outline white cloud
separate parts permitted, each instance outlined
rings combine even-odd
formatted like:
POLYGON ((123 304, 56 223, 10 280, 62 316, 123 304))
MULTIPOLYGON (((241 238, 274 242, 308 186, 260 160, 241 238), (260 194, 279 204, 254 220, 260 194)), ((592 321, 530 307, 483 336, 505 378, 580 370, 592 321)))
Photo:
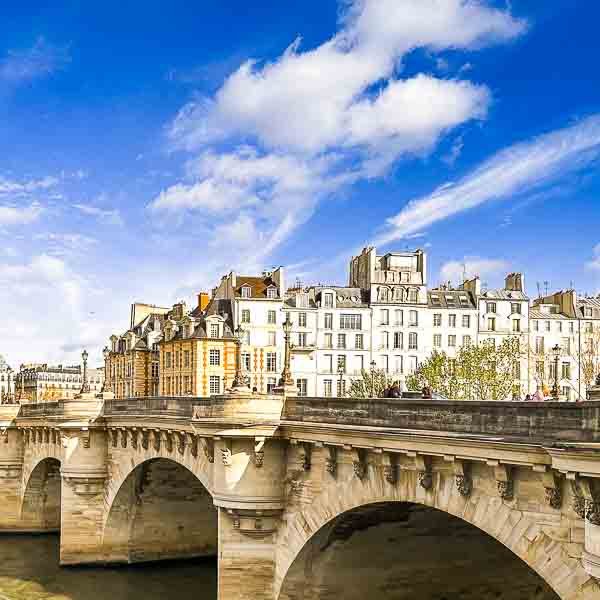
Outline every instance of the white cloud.
POLYGON ((23 195, 30 194, 37 191, 51 189, 60 183, 60 179, 51 175, 40 179, 33 179, 22 182, 11 180, 0 176, 0 196, 5 195, 23 195))
POLYGON ((431 53, 447 49, 473 49, 488 43, 510 39, 522 33, 527 25, 504 11, 492 9, 480 0, 345 0, 339 30, 332 38, 313 49, 301 50, 299 38, 277 59, 267 64, 249 60, 228 77, 213 96, 197 98, 182 108, 168 131, 173 147, 201 153, 199 158, 188 165, 186 180, 164 190, 149 204, 153 214, 184 212, 209 219, 214 235, 265 240, 261 248, 273 248, 310 217, 320 200, 357 180, 381 176, 398 157, 429 153, 444 133, 471 120, 484 118, 491 99, 487 87, 466 81, 438 78, 422 74, 399 80, 395 74, 404 55, 421 46, 431 53), (222 141, 234 149, 218 155, 222 141), (231 215, 236 213, 235 226, 231 224, 231 215))
POLYGON ((63 68, 71 61, 68 47, 61 47, 48 43, 43 36, 38 38, 31 48, 19 50, 10 50, 4 59, 0 60, 0 80, 10 83, 17 84, 26 83, 42 77, 46 77, 63 68))
POLYGON ((559 177, 582 169, 600 156, 600 115, 593 115, 573 125, 506 148, 484 162, 472 172, 457 182, 450 182, 440 187, 430 194, 410 201, 400 213, 388 219, 388 227, 374 243, 381 245, 404 238, 409 234, 487 202, 507 198, 553 182, 559 177))
POLYGON ((585 267, 592 270, 596 270, 600 271, 600 243, 593 248, 593 256, 591 260, 586 263, 585 267))
POLYGON ((33 203, 27 207, 7 206, 0 206, 0 226, 22 225, 26 225, 38 220, 44 210, 40 204, 36 203, 33 203))
POLYGON ((506 260, 475 257, 466 257, 461 261, 451 261, 444 263, 440 269, 440 278, 443 282, 448 281, 455 283, 461 283, 464 277, 471 278, 478 276, 483 277, 500 273, 505 272, 509 269, 509 265, 506 260))
POLYGON ((118 209, 104 209, 88 204, 75 204, 72 206, 84 214, 96 218, 100 223, 108 225, 121 226, 125 223, 118 209))

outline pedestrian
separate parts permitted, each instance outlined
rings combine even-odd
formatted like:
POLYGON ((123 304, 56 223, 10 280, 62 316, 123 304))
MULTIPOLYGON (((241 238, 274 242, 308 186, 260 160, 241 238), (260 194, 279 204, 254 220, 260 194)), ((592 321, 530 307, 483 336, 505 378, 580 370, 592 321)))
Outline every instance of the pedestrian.
POLYGON ((531 401, 531 396, 528 392, 528 395, 527 393, 524 399, 525 402, 531 401))
POLYGON ((535 402, 543 402, 544 400, 544 395, 543 391, 540 386, 538 386, 535 393, 534 394, 532 400, 535 402))

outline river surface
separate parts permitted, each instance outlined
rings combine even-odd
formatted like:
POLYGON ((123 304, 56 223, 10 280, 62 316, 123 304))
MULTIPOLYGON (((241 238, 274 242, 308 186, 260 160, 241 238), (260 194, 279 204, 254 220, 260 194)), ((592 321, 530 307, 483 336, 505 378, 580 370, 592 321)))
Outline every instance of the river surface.
POLYGON ((202 600, 215 600, 217 596, 217 575, 216 560, 203 560, 158 563, 114 568, 79 567, 59 568, 59 539, 57 535, 24 536, 0 536, 0 600, 137 600, 183 600, 187 598, 202 600))

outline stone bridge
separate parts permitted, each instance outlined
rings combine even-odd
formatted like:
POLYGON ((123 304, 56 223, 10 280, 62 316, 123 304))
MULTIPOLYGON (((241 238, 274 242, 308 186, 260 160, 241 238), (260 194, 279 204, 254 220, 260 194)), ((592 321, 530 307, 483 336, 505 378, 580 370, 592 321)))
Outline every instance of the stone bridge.
POLYGON ((410 599, 600 600, 600 403, 556 404, 433 401, 416 399, 366 400, 231 395, 211 398, 140 398, 121 400, 89 398, 36 405, 0 406, 0 530, 7 532, 60 531, 60 564, 127 563, 188 557, 218 557, 218 600, 410 599))

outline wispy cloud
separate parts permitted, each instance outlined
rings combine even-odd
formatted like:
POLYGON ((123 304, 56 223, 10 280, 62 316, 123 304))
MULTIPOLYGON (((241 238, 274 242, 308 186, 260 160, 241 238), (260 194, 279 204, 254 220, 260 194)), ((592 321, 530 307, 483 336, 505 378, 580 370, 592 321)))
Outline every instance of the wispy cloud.
POLYGON ((461 261, 451 261, 444 263, 440 269, 440 277, 443 282, 448 281, 455 283, 461 283, 465 277, 470 278, 477 276, 483 277, 498 274, 506 271, 510 268, 508 262, 502 259, 475 257, 466 257, 461 261))
POLYGON ((25 207, 11 206, 0 206, 0 225, 3 226, 24 225, 29 224, 38 220, 44 211, 43 207, 37 203, 33 203, 30 205, 25 207))
POLYGON ((0 80, 13 84, 27 83, 40 78, 46 77, 66 67, 71 59, 68 47, 57 46, 50 43, 43 37, 38 37, 33 46, 25 49, 11 49, 0 63, 0 80))
POLYGON ((52 176, 47 176, 40 179, 32 179, 24 181, 17 181, 5 178, 0 175, 0 196, 9 195, 21 195, 30 194, 37 191, 50 189, 56 186, 60 183, 60 178, 52 176))
POLYGON ((117 209, 105 209, 89 204, 75 204, 72 206, 84 214, 96 218, 101 224, 116 226, 123 226, 124 222, 119 210, 117 209))
POLYGON ((593 248, 593 256, 591 260, 586 263, 586 268, 593 270, 600 271, 600 243, 593 248))
POLYGON ((497 153, 459 181, 444 184, 429 195, 411 200, 397 215, 388 219, 386 229, 379 235, 374 243, 381 245, 404 238, 415 231, 420 231, 433 224, 471 209, 490 201, 504 199, 531 191, 554 182, 564 176, 586 168, 600 156, 600 113, 579 121, 573 125, 509 147, 497 153))

